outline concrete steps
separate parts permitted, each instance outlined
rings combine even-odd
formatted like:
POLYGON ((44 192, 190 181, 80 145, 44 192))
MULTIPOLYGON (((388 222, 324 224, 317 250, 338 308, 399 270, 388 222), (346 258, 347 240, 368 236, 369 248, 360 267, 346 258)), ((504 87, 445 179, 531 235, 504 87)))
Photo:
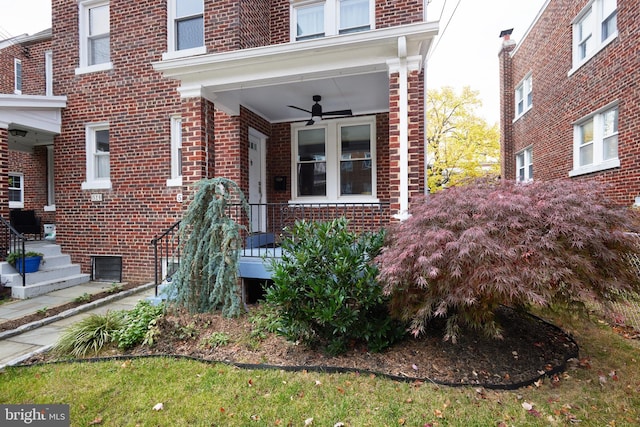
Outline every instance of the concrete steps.
POLYGON ((43 262, 37 272, 27 273, 25 279, 26 286, 22 286, 22 277, 17 270, 6 262, 0 262, 0 278, 6 287, 12 287, 12 298, 27 299, 38 295, 88 282, 90 278, 90 274, 82 274, 79 264, 72 264, 70 256, 61 253, 60 245, 46 241, 37 242, 27 242, 25 251, 33 251, 43 253, 43 262))

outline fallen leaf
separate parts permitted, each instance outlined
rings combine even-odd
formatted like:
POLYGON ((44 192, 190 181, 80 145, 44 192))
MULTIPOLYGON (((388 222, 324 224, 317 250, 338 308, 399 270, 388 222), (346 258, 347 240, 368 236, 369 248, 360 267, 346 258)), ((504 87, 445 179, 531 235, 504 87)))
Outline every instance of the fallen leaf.
POLYGON ((253 382, 251 378, 248 380, 248 386, 251 387, 253 386, 253 382))
POLYGON ((406 421, 404 418, 400 418, 398 421, 398 424, 401 425, 405 425, 406 421))
POLYGON ((530 409, 529 411, 528 409, 528 413, 538 418, 541 417, 541 413, 534 409, 530 409))
POLYGON ((219 409, 221 413, 224 413, 225 412, 225 408, 224 407, 220 407, 220 409, 219 409))
POLYGON ((614 381, 618 381, 618 377, 615 370, 613 370, 609 372, 609 377, 614 381))
POLYGON ((418 366, 416 364, 412 364, 412 369, 416 371, 418 371, 418 366))
POLYGON ((341 394, 345 394, 345 390, 339 387, 337 387, 337 391, 341 394))
POLYGON ((533 407, 533 405, 525 401, 525 402, 522 403, 522 407, 526 410, 528 411, 532 409, 533 407))
POLYGON ((163 403, 157 403, 154 407, 153 405, 153 410, 158 411, 164 410, 163 409, 163 403))
POLYGON ((313 421, 313 418, 307 418, 306 420, 305 418, 304 425, 307 426, 312 425, 313 421))
POLYGON ((345 427, 345 423, 343 422, 339 422, 335 423, 333 427, 345 427))
POLYGON ((316 386, 320 386, 322 384, 320 380, 316 380, 315 383, 316 386))
POLYGON ((102 424, 103 420, 103 418, 101 417, 96 417, 94 420, 89 423, 89 425, 98 425, 102 424))
POLYGON ((442 411, 441 411, 437 409, 435 409, 434 412, 434 416, 436 416, 438 418, 442 418, 444 417, 442 411))

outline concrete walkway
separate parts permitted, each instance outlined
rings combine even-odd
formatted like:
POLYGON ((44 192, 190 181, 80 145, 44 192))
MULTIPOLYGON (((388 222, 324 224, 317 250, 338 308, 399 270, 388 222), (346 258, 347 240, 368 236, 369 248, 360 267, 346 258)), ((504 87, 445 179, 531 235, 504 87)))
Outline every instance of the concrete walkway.
MULTIPOLYGON (((5 366, 17 364, 40 352, 50 349, 55 343, 66 327, 88 316, 93 313, 102 314, 110 310, 131 310, 139 301, 155 294, 154 284, 150 283, 130 290, 120 292, 90 303, 82 305, 53 316, 21 326, 17 329, 0 332, 0 369, 5 366)), ((16 300, 0 304, 0 324, 6 321, 20 318, 47 308, 52 308, 73 301, 86 294, 94 294, 102 292, 112 287, 112 282, 91 282, 75 286, 25 300, 16 300)))

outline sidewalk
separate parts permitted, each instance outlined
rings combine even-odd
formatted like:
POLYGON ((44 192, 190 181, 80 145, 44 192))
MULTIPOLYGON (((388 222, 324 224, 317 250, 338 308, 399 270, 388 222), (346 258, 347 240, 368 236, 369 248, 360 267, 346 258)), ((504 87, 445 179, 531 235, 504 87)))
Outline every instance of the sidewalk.
MULTIPOLYGON (((120 292, 90 303, 70 309, 59 314, 22 326, 18 329, 0 332, 0 369, 5 366, 16 364, 40 352, 48 350, 57 340, 66 327, 88 316, 93 313, 102 314, 110 310, 130 310, 136 305, 138 301, 154 295, 155 291, 153 282, 133 289, 120 292)), ((26 300, 18 300, 0 304, 0 323, 11 320, 20 318, 46 308, 52 308, 72 301, 85 294, 96 294, 109 289, 112 284, 105 282, 91 282, 56 291, 26 300)))

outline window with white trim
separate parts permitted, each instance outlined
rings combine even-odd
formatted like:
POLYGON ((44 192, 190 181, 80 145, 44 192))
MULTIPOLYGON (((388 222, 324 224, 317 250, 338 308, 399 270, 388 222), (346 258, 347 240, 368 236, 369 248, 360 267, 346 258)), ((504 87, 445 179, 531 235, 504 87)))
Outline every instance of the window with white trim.
POLYGON ((111 188, 110 171, 110 152, 109 129, 108 123, 99 123, 95 124, 90 124, 86 126, 86 180, 82 185, 82 189, 107 189, 111 188))
POLYGON ((167 180, 167 186, 182 186, 182 128, 181 130, 182 120, 180 116, 173 116, 170 118, 171 122, 171 178, 167 180))
POLYGON ((581 120, 574 125, 574 167, 569 175, 573 176, 618 167, 620 164, 618 156, 618 107, 616 106, 605 108, 581 120))
POLYGON ((8 173, 9 183, 8 193, 9 199, 9 208, 24 208, 24 178, 22 174, 18 173, 8 173))
POLYGON ((532 74, 530 73, 519 83, 515 90, 515 117, 517 118, 521 116, 525 113, 532 108, 532 74))
POLYGON ((167 18, 168 16, 168 52, 173 54, 172 56, 184 56, 201 53, 205 53, 204 36, 204 4, 203 0, 168 0, 167 4, 168 8, 167 18))
POLYGON ((21 60, 16 58, 15 60, 14 58, 14 93, 19 95, 22 94, 23 73, 22 72, 22 64, 21 60))
POLYGON ((592 0, 581 12, 573 22, 573 69, 577 68, 587 61, 614 39, 618 36, 617 19, 617 0, 592 0))
POLYGON ((527 182, 533 180, 533 164, 532 149, 533 148, 529 147, 516 154, 516 180, 519 182, 527 182))
POLYGON ((331 0, 319 1, 315 0, 301 1, 293 0, 291 8, 291 40, 299 41, 340 34, 344 34, 368 30, 374 28, 375 16, 375 4, 373 0, 331 0))
POLYGON ((299 201, 376 201, 375 117, 322 121, 313 126, 306 126, 302 123, 292 125, 293 160, 292 165, 292 191, 292 199, 299 201))
POLYGON ((87 0, 78 2, 79 8, 79 32, 80 62, 75 74, 105 70, 112 68, 110 53, 110 10, 109 1, 103 0, 87 0))

